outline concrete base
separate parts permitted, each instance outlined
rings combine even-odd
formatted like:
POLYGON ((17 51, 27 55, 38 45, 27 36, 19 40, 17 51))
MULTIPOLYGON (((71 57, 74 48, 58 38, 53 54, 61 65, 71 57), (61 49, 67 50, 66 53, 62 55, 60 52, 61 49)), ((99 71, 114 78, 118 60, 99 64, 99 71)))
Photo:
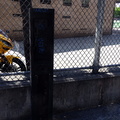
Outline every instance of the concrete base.
MULTIPOLYGON (((89 108, 96 107, 103 105, 107 105, 111 104, 120 103, 120 74, 114 74, 110 73, 112 74, 99 74, 93 75, 89 74, 89 75, 73 77, 69 78, 58 78, 54 79, 53 98, 53 102, 54 114, 60 113, 61 112, 65 112, 73 110, 89 108)), ((5 85, 0 91, 0 120, 30 120, 31 114, 31 103, 30 99, 31 97, 30 90, 30 86, 29 81, 25 87, 24 85, 20 86, 19 87, 18 82, 16 87, 15 80, 13 85, 12 87, 11 82, 7 83, 5 89, 5 85), (10 83, 11 88, 7 86, 9 86, 10 83)))
POLYGON ((110 73, 108 74, 84 75, 86 76, 82 75, 80 77, 66 78, 60 79, 62 78, 56 79, 54 86, 54 113, 70 111, 71 110, 89 108, 104 105, 112 104, 120 102, 120 80, 119 73, 115 75, 115 74, 110 73))
POLYGON ((24 120, 30 118, 30 105, 31 107, 30 98, 30 88, 11 88, 13 89, 8 89, 0 90, 0 120, 24 120))

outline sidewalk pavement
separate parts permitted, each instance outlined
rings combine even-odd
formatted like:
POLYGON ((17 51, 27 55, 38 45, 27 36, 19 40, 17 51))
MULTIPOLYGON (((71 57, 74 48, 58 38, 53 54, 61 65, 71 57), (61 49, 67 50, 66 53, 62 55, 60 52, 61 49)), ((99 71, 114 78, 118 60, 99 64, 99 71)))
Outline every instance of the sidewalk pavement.
POLYGON ((65 113, 57 114, 59 115, 54 115, 54 119, 52 120, 120 120, 120 104, 115 104, 113 105, 105 106, 94 108, 83 110, 78 110, 65 113))
MULTIPOLYGON (((95 42, 95 36, 89 36, 87 37, 70 38, 62 39, 56 39, 54 42, 55 46, 54 47, 54 67, 55 69, 74 68, 80 68, 89 67, 93 65, 94 58, 95 52, 95 48, 94 50, 95 45, 94 40, 95 42)), ((120 64, 120 58, 119 54, 120 50, 120 36, 118 35, 114 35, 114 34, 112 35, 104 35, 101 42, 102 42, 100 57, 100 64, 101 66, 114 65, 120 64)))
MULTIPOLYGON (((55 39, 54 42, 54 69, 59 69, 76 68, 80 68, 89 67, 93 65, 94 58, 95 52, 95 48, 94 50, 95 44, 95 36, 89 36, 87 37, 67 38, 61 39, 55 39)), ((103 66, 112 65, 116 65, 120 64, 120 58, 119 54, 120 50, 120 35, 118 34, 113 34, 111 35, 104 35, 102 39, 101 53, 100 58, 100 65, 103 66)), ((17 52, 24 56, 24 48, 23 41, 16 42, 15 40, 14 45, 15 43, 14 49, 12 49, 12 51, 17 52)))

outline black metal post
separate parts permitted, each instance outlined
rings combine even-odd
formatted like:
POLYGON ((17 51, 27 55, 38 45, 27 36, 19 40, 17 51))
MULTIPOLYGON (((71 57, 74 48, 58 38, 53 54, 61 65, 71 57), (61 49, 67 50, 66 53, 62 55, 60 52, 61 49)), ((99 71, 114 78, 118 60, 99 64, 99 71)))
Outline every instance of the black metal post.
POLYGON ((54 10, 52 9, 30 9, 30 23, 31 29, 30 27, 31 35, 30 33, 31 49, 31 84, 32 88, 31 92, 32 114, 32 120, 52 120, 53 99, 53 48, 54 30, 54 10))
POLYGON ((31 8, 31 0, 20 0, 20 4, 21 10, 23 21, 23 27, 24 41, 24 47, 26 62, 27 69, 29 72, 30 68, 30 50, 29 52, 30 48, 29 35, 29 8, 31 8))

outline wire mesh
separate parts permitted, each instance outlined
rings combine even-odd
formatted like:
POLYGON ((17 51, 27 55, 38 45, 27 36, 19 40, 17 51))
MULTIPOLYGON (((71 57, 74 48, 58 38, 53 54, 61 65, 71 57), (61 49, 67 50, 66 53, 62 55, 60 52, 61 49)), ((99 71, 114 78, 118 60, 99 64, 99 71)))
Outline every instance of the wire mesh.
POLYGON ((1 43, 0 48, 0 68, 1 80, 5 81, 24 80, 26 79, 26 76, 24 75, 25 71, 29 70, 29 48, 29 32, 28 13, 28 9, 30 5, 30 2, 25 1, 13 0, 1 0, 0 5, 1 5, 0 10, 1 8, 0 19, 0 28, 2 32, 0 33, 4 36, 1 36, 0 39, 1 43), (8 41, 11 39, 11 42, 8 41), (5 33, 6 34, 3 34, 1 33, 5 33), (4 37, 5 35, 5 39, 4 37))
MULTIPOLYGON (((118 72, 120 67, 120 55, 119 57, 120 49, 119 45, 120 43, 120 37, 119 33, 120 33, 119 7, 119 3, 116 3, 116 0, 105 0, 105 3, 103 5, 97 0, 1 0, 1 4, 0 8, 2 12, 0 14, 0 28, 10 37, 14 44, 14 48, 10 51, 12 55, 17 56, 22 60, 28 72, 30 69, 30 59, 29 52, 30 48, 29 39, 29 8, 33 7, 34 8, 46 8, 51 9, 51 8, 55 9, 54 34, 54 73, 56 77, 63 76, 76 75, 85 73, 92 73, 95 69, 99 72, 118 72), (95 50, 96 44, 98 44, 96 49, 95 50), (97 38, 97 43, 95 42, 97 38)), ((15 79, 21 79, 20 75, 15 79)), ((17 72, 19 71, 14 71, 17 72)))

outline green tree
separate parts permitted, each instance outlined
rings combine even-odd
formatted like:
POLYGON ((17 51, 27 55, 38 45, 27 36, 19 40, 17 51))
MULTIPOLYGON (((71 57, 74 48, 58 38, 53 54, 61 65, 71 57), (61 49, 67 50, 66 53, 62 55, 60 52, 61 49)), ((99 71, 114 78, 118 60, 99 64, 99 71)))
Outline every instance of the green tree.
POLYGON ((115 9, 114 16, 115 17, 120 17, 120 7, 116 7, 115 9))

